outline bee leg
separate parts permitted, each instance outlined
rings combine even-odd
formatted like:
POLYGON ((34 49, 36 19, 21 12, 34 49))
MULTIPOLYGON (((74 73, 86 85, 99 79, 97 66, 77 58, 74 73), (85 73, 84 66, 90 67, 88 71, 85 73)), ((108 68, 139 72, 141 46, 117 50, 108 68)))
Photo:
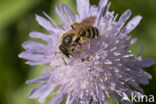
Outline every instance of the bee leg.
POLYGON ((83 62, 86 60, 83 58, 80 60, 83 62))
POLYGON ((79 42, 78 47, 80 50, 81 51, 82 51, 81 42, 80 44, 79 42))
POLYGON ((87 61, 89 62, 89 57, 87 57, 86 60, 87 61))
MULTIPOLYGON (((62 57, 63 61, 65 64, 66 66, 67 64, 63 56, 62 57)), ((59 52, 55 52, 55 55, 60 54, 62 53, 59 52)))
POLYGON ((71 50, 73 53, 75 49, 73 48, 71 50))
POLYGON ((63 56, 62 57, 63 60, 65 64, 66 66, 67 64, 63 56))
POLYGON ((92 104, 93 100, 93 97, 91 95, 91 99, 89 103, 90 104, 92 104))

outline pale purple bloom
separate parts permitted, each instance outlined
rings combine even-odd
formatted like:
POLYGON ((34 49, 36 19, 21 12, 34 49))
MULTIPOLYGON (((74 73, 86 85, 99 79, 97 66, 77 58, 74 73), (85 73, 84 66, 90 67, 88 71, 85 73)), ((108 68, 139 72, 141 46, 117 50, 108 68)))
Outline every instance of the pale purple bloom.
POLYGON ((154 60, 149 58, 144 60, 139 54, 134 54, 127 48, 133 44, 137 43, 137 39, 132 37, 128 35, 139 23, 142 18, 141 16, 136 16, 126 23, 131 15, 131 11, 127 9, 117 21, 116 19, 118 15, 113 11, 110 12, 109 9, 110 3, 108 3, 108 0, 100 0, 99 6, 90 5, 89 0, 77 0, 77 7, 78 15, 74 15, 68 7, 64 4, 62 4, 61 8, 57 7, 55 9, 57 14, 64 24, 58 26, 48 15, 44 13, 47 19, 37 15, 36 16, 38 23, 48 31, 50 35, 44 33, 38 32, 32 32, 29 34, 31 38, 38 38, 43 40, 48 44, 39 43, 31 41, 27 41, 22 45, 26 51, 21 53, 18 57, 24 58, 28 60, 25 64, 36 65, 48 65, 47 69, 43 69, 43 73, 39 78, 27 81, 26 83, 41 83, 41 85, 33 89, 29 94, 30 98, 38 98, 39 102, 43 102, 48 95, 51 94, 55 95, 49 103, 50 104, 60 104, 62 100, 66 97, 66 104, 88 104, 92 101, 93 104, 108 104, 107 98, 110 97, 116 100, 117 103, 128 103, 120 100, 125 93, 128 97, 132 93, 139 95, 144 91, 139 87, 139 83, 142 84, 147 84, 150 82, 148 80, 152 78, 152 76, 140 68, 144 67, 148 67, 154 64, 154 60), (63 61, 62 55, 59 50, 60 40, 60 35, 72 29, 70 25, 74 22, 81 22, 86 18, 91 16, 96 16, 96 21, 93 25, 98 28, 99 32, 99 37, 93 40, 88 44, 83 46, 81 51, 78 56, 68 58, 64 57, 67 65, 63 61), (89 56, 89 61, 81 61, 81 59, 89 56), (58 86, 58 90, 55 92, 52 91, 58 86), (137 90, 131 89, 132 87, 137 90))

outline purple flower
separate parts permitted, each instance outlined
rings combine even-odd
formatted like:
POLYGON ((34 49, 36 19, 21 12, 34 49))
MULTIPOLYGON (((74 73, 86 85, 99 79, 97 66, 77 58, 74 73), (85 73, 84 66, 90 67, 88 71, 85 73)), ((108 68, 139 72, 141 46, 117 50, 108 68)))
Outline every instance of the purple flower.
POLYGON ((32 32, 29 34, 31 38, 39 38, 45 41, 46 44, 34 42, 35 41, 27 41, 22 45, 26 51, 21 53, 19 57, 29 60, 25 64, 36 65, 48 65, 47 69, 43 69, 43 73, 39 78, 27 81, 26 83, 41 83, 41 85, 33 89, 32 90, 29 95, 30 98, 38 98, 39 102, 43 102, 48 95, 51 94, 55 95, 49 103, 50 104, 60 104, 62 100, 66 97, 66 104, 87 104, 91 103, 96 104, 107 104, 109 97, 113 98, 118 103, 124 103, 121 99, 123 95, 130 96, 131 92, 137 95, 143 94, 143 89, 139 87, 139 83, 142 84, 148 84, 152 76, 140 68, 144 67, 148 67, 155 63, 153 59, 144 59, 138 54, 133 54, 128 47, 137 42, 137 39, 132 37, 128 35, 139 23, 142 18, 141 16, 136 16, 127 23, 127 21, 131 15, 131 11, 127 9, 117 21, 116 19, 118 15, 114 11, 110 12, 109 9, 110 3, 108 3, 108 0, 100 0, 99 6, 90 5, 89 0, 77 0, 77 8, 78 14, 74 15, 68 7, 64 4, 62 4, 61 8, 57 7, 55 9, 57 14, 64 24, 58 25, 45 13, 43 14, 48 18, 46 19, 40 16, 36 15, 36 19, 40 25, 46 29, 51 35, 39 32, 32 32), (92 39, 89 43, 82 46, 82 50, 79 53, 79 57, 72 57, 68 58, 63 56, 59 49, 60 41, 61 34, 65 33, 71 30, 71 24, 74 22, 81 22, 85 19, 92 16, 96 16, 96 20, 94 26, 99 30, 99 35, 96 39, 92 39), (81 61, 82 59, 88 57, 88 61, 81 61), (52 91, 57 88, 57 91, 52 91), (67 64, 64 63, 65 60, 67 64), (64 58, 63 60, 62 55, 64 58))

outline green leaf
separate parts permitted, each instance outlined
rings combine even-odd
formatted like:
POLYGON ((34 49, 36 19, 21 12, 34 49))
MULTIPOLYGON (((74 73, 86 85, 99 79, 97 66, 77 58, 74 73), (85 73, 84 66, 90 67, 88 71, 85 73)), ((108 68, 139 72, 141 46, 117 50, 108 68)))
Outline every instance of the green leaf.
POLYGON ((0 1, 0 29, 1 29, 14 21, 24 14, 29 10, 39 3, 41 0, 6 0, 4 1, 0 1))
POLYGON ((55 12, 55 7, 57 6, 61 7, 61 4, 66 4, 69 8, 75 15, 76 11, 76 7, 75 0, 65 0, 61 1, 62 0, 56 0, 52 3, 51 8, 52 8, 51 11, 51 16, 57 24, 58 24, 62 23, 60 19, 57 18, 59 18, 55 12))

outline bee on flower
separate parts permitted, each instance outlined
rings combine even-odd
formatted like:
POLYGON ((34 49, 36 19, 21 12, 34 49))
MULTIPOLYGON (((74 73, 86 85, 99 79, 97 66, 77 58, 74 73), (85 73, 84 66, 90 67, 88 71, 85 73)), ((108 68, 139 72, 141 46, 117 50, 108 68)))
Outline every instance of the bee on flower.
POLYGON ((76 0, 77 6, 77 10, 78 14, 74 15, 70 9, 64 4, 60 7, 55 8, 57 14, 62 21, 64 25, 57 25, 45 12, 44 14, 47 19, 40 16, 36 15, 36 19, 40 25, 46 29, 51 35, 39 32, 32 32, 29 34, 31 38, 39 38, 45 41, 47 44, 38 43, 33 41, 29 41, 25 42, 22 46, 26 51, 19 54, 19 58, 23 58, 28 60, 25 64, 34 65, 48 65, 47 69, 43 69, 43 73, 39 78, 27 81, 26 83, 42 83, 37 87, 32 89, 29 95, 30 98, 38 98, 39 102, 42 103, 48 95, 52 94, 55 95, 48 104, 60 104, 65 97, 66 99, 66 104, 107 104, 110 97, 115 99, 116 103, 120 103, 125 104, 130 103, 128 100, 126 101, 121 100, 124 95, 129 96, 133 93, 136 95, 140 95, 143 94, 143 89, 138 84, 148 84, 152 76, 140 68, 144 67, 148 67, 155 63, 153 59, 149 58, 145 59, 138 54, 133 54, 129 47, 137 42, 137 39, 132 37, 128 35, 132 30, 136 28, 142 18, 141 16, 136 16, 132 18, 129 22, 127 22, 131 14, 131 10, 126 10, 117 21, 117 14, 113 11, 109 11, 110 2, 109 4, 107 0, 100 0, 99 5, 96 6, 89 3, 89 0, 76 0), (57 91, 53 91, 57 88, 57 91))

